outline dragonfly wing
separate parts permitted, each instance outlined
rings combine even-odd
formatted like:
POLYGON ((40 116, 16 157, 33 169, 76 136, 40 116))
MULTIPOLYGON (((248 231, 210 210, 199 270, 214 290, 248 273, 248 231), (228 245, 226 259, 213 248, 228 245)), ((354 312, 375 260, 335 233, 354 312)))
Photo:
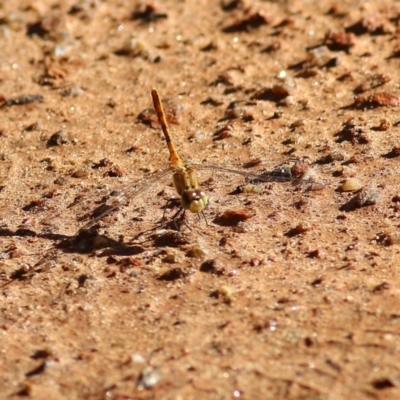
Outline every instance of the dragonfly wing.
POLYGON ((116 197, 110 199, 97 208, 97 212, 100 214, 94 217, 87 223, 79 229, 79 233, 87 230, 93 226, 98 222, 114 211, 123 206, 127 205, 129 201, 142 194, 148 190, 156 183, 176 171, 176 167, 172 166, 168 168, 149 175, 139 181, 135 184, 133 189, 124 190, 121 194, 116 197))
MULTIPOLYGON (((255 181, 268 182, 291 182, 296 184, 299 183, 319 183, 310 179, 311 176, 309 167, 305 164, 295 164, 291 167, 285 166, 275 166, 271 169, 267 170, 262 170, 252 171, 242 166, 226 166, 206 164, 191 164, 193 168, 200 170, 211 170, 224 173, 240 175, 255 181)), ((265 167, 266 162, 256 164, 258 168, 265 167)), ((292 159, 287 161, 293 163, 292 159)))

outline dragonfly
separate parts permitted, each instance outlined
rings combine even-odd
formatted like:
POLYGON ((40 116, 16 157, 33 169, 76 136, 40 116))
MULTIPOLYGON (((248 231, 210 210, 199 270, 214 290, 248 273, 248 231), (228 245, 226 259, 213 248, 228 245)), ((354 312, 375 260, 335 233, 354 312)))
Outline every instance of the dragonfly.
MULTIPOLYGON (((254 172, 249 172, 246 168, 242 169, 238 169, 204 163, 200 164, 189 162, 184 162, 180 156, 175 146, 167 121, 164 109, 157 89, 153 87, 151 90, 151 94, 155 111, 165 139, 169 152, 169 166, 165 169, 157 172, 146 177, 137 185, 110 199, 99 207, 90 221, 80 228, 79 233, 86 231, 110 214, 123 206, 125 206, 133 199, 142 194, 162 179, 172 175, 172 180, 176 191, 180 197, 180 208, 173 218, 174 219, 181 213, 182 219, 187 211, 196 214, 202 214, 204 210, 209 203, 209 196, 199 186, 197 175, 197 170, 205 170, 218 171, 223 173, 240 175, 255 182, 287 182, 300 183, 305 181, 312 183, 305 175, 301 164, 295 164, 291 169, 278 167, 273 170, 260 173, 254 172)), ((257 164, 257 160, 253 163, 248 163, 247 168, 257 164)))

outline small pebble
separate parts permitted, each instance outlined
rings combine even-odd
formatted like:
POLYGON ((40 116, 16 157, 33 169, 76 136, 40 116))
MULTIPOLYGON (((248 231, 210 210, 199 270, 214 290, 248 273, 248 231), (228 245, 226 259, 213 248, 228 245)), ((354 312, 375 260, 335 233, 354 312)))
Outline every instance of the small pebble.
POLYGON ((395 158, 400 156, 400 147, 396 146, 391 149, 391 150, 387 155, 387 157, 394 158, 395 158))
POLYGON ((344 192, 349 192, 356 191, 362 189, 363 185, 361 181, 359 179, 355 178, 349 178, 344 181, 344 183, 340 186, 340 190, 344 192))
POLYGON ((65 185, 68 181, 68 179, 62 176, 61 176, 54 180, 54 182, 57 186, 58 185, 62 186, 65 185))
POLYGON ((347 32, 342 31, 338 32, 331 32, 325 36, 324 44, 331 50, 334 51, 347 51, 355 45, 355 35, 351 32, 347 32))
POLYGON ((295 104, 295 100, 293 96, 287 96, 282 102, 283 105, 287 106, 291 106, 295 104))
POLYGON ((397 195, 393 196, 392 201, 397 203, 400 202, 400 194, 395 194, 397 195))
POLYGON ((240 191, 243 193, 253 193, 257 194, 263 192, 264 188, 264 186, 262 185, 251 184, 247 184, 240 187, 240 191))
POLYGON ((395 92, 380 92, 367 96, 367 97, 360 95, 354 97, 354 102, 358 107, 363 108, 373 108, 385 106, 388 107, 395 107, 400 105, 400 94, 395 92))
POLYGON ((373 189, 369 187, 365 187, 358 193, 354 199, 355 202, 358 207, 362 207, 371 205, 375 205, 379 200, 380 199, 380 195, 373 189))
POLYGON ((292 123, 290 124, 290 128, 297 128, 305 125, 306 121, 303 119, 298 119, 296 120, 292 123))
POLYGON ((42 124, 38 121, 36 122, 35 122, 29 125, 24 129, 27 131, 37 131, 42 129, 42 124))
POLYGON ((252 214, 249 209, 239 209, 235 210, 226 210, 219 218, 218 216, 218 221, 223 224, 235 225, 252 217, 252 214))
POLYGON ((224 303, 229 304, 232 302, 232 292, 230 288, 224 285, 222 286, 221 286, 210 295, 213 297, 221 298, 224 302, 224 303))
POLYGON ((126 55, 134 57, 140 57, 148 60, 155 63, 161 61, 162 57, 158 54, 154 53, 150 47, 149 43, 141 38, 133 37, 128 39, 124 42, 122 46, 117 52, 117 54, 122 55, 126 55))
POLYGON ((400 244, 400 234, 398 233, 389 233, 391 234, 387 234, 386 239, 386 243, 389 245, 395 245, 400 244))
POLYGON ((327 155, 327 159, 332 162, 335 161, 344 161, 346 157, 346 155, 342 152, 338 150, 334 150, 327 155))
POLYGON ((284 97, 289 96, 294 94, 294 91, 296 87, 295 81, 291 78, 287 78, 281 82, 272 86, 272 93, 277 96, 284 97))
POLYGON ((208 273, 219 276, 224 275, 226 272, 225 267, 220 264, 216 259, 209 259, 211 260, 207 260, 201 264, 200 269, 201 272, 208 273))
POLYGON ((108 176, 111 177, 122 177, 124 174, 123 170, 118 166, 113 166, 107 173, 108 176))
POLYGON ((311 230, 312 228, 312 226, 308 224, 299 223, 294 229, 296 232, 297 233, 304 233, 311 230))
POLYGON ((316 249, 314 250, 313 250, 308 253, 308 257, 311 258, 321 258, 322 254, 321 250, 320 249, 316 249))
POLYGON ((296 163, 291 167, 290 171, 293 177, 297 179, 308 180, 310 180, 310 178, 313 174, 308 164, 304 163, 296 163))
POLYGON ((233 129, 233 125, 231 124, 226 124, 226 125, 216 131, 213 135, 213 140, 220 140, 228 138, 234 136, 232 135, 233 129))
POLYGON ((186 254, 187 257, 200 259, 204 258, 207 254, 207 253, 202 247, 198 246, 194 246, 188 250, 186 254))
POLYGON ((51 135, 47 142, 47 147, 51 147, 64 145, 68 144, 69 140, 68 135, 62 130, 60 130, 51 135))
POLYGON ((380 121, 380 124, 377 129, 380 131, 386 131, 390 129, 391 128, 391 124, 390 120, 385 118, 380 121))
POLYGON ((54 222, 54 220, 49 218, 44 218, 46 219, 41 220, 41 224, 47 226, 51 226, 54 222))
POLYGON ((317 67, 321 67, 327 64, 331 59, 331 55, 329 50, 327 46, 322 45, 322 46, 317 47, 310 50, 307 55, 307 61, 312 65, 317 67))
POLYGON ((87 178, 89 175, 88 170, 83 168, 76 171, 72 174, 72 177, 77 178, 87 178))
POLYGON ((177 267, 168 270, 160 275, 157 280, 166 281, 173 281, 189 277, 191 275, 194 273, 194 270, 190 268, 181 267, 177 267))
POLYGON ((62 57, 66 55, 72 49, 72 45, 63 43, 65 44, 59 44, 55 45, 51 52, 52 56, 57 57, 62 57))
POLYGON ((156 369, 152 367, 146 367, 141 373, 140 375, 137 383, 138 389, 149 389, 151 388, 159 382, 161 378, 161 376, 160 372, 156 369))
POLYGON ((276 110, 273 115, 272 118, 277 119, 282 117, 283 115, 283 111, 281 110, 276 110))
POLYGON ((140 364, 145 362, 146 361, 144 357, 144 356, 139 353, 134 353, 131 357, 132 362, 135 363, 140 364))
POLYGON ((72 87, 65 88, 61 90, 61 95, 64 97, 78 97, 82 96, 84 92, 82 88, 78 86, 70 86, 72 87))
POLYGON ((172 252, 168 254, 161 260, 165 263, 174 264, 179 262, 179 258, 177 254, 172 252))

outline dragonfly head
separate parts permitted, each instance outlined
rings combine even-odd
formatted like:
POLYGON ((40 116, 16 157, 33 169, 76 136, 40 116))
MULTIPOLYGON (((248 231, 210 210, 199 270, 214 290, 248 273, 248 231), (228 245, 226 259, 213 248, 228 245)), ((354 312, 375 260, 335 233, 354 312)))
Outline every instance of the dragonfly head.
POLYGON ((181 194, 181 204, 183 209, 188 210, 194 213, 199 213, 205 208, 208 203, 209 198, 204 191, 197 189, 192 189, 190 190, 184 190, 181 194))

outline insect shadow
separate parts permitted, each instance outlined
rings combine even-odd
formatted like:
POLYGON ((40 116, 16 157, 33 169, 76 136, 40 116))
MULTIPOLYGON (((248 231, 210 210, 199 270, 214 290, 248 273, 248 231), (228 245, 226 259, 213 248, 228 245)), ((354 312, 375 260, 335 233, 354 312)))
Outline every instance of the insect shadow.
POLYGON ((26 265, 15 270, 9 275, 9 280, 2 285, 0 287, 6 286, 16 280, 24 280, 38 273, 47 271, 57 266, 55 260, 58 253, 73 254, 88 254, 96 252, 99 257, 112 256, 112 255, 127 256, 137 255, 143 252, 144 248, 139 245, 128 245, 105 235, 101 235, 94 230, 84 231, 72 236, 50 233, 37 233, 28 229, 18 229, 15 231, 8 229, 0 229, 0 236, 3 237, 31 237, 45 239, 54 242, 53 246, 42 252, 29 254, 26 256, 40 256, 40 259, 33 265, 26 265))

